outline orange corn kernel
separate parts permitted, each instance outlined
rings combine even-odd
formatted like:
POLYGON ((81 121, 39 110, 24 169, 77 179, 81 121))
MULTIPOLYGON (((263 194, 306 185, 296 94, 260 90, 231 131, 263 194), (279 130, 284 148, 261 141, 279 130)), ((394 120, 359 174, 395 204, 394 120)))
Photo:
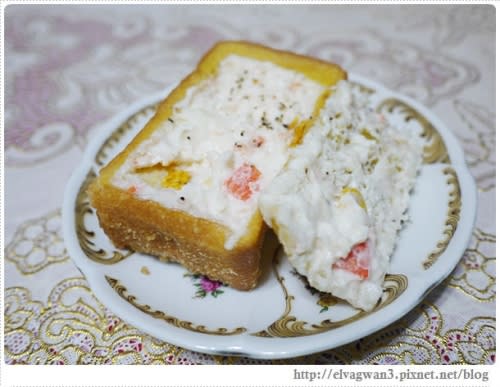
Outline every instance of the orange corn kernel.
POLYGON ((295 119, 287 126, 292 130, 293 130, 293 137, 290 143, 290 147, 295 147, 301 143, 303 138, 311 124, 312 124, 312 120, 311 119, 303 120, 305 121, 300 121, 298 117, 293 118, 295 119))
POLYGON ((162 187, 178 190, 190 181, 191 177, 189 172, 181 169, 177 169, 174 165, 168 167, 168 172, 162 181, 162 187))
POLYGON ((341 194, 351 194, 354 198, 359 206, 366 211, 367 207, 365 200, 360 192, 360 191, 355 188, 349 187, 344 187, 341 192, 341 194))

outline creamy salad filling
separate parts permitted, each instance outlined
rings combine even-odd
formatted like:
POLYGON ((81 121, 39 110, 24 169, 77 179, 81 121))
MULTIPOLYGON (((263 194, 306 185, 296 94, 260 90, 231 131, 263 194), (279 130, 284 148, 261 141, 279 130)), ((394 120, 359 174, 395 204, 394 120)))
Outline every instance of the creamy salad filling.
POLYGON ((311 286, 346 300, 356 307, 369 310, 375 306, 382 293, 382 284, 389 265, 389 259, 396 243, 397 234, 406 220, 410 194, 421 162, 421 141, 417 134, 406 129, 391 127, 384 117, 370 108, 368 99, 356 86, 347 81, 340 81, 333 90, 314 126, 306 134, 301 145, 292 150, 288 163, 261 195, 259 199, 261 211, 266 222, 276 231, 292 264, 299 273, 306 276, 311 286))
POLYGON ((318 99, 325 90, 323 86, 311 80, 300 73, 270 63, 232 55, 222 61, 216 75, 189 89, 184 99, 174 106, 172 116, 132 153, 113 178, 113 184, 132 193, 142 199, 153 200, 167 207, 184 211, 195 216, 209 219, 227 226, 232 231, 224 246, 230 250, 245 233, 251 217, 258 209, 258 195, 272 180, 288 160, 291 147, 300 131, 300 125, 311 117, 318 99))

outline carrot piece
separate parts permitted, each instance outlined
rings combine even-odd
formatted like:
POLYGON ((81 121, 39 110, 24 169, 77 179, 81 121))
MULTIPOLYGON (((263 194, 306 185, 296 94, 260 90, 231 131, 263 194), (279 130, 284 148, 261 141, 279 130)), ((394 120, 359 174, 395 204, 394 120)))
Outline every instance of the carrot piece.
POLYGON ((235 197, 241 200, 245 201, 249 199, 256 190, 258 190, 258 186, 254 183, 261 177, 261 172, 253 165, 245 163, 238 168, 237 168, 229 178, 224 183, 229 192, 235 197))
POLYGON ((345 270, 350 272, 364 279, 366 279, 369 275, 368 265, 371 257, 368 249, 368 245, 367 241, 358 244, 354 246, 346 257, 342 258, 336 262, 332 266, 333 268, 345 270))

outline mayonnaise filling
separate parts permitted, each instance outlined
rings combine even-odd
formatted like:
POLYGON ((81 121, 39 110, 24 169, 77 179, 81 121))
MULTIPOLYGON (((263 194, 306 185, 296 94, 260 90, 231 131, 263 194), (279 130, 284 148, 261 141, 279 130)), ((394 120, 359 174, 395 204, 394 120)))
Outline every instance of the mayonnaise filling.
POLYGON ((333 90, 318 119, 305 136, 301 145, 292 150, 289 162, 260 196, 260 208, 266 222, 276 231, 292 264, 299 273, 306 276, 311 286, 347 300, 354 306, 368 310, 374 307, 382 293, 382 283, 389 264, 389 259, 395 245, 398 232, 405 220, 410 194, 421 160, 421 144, 417 134, 401 128, 392 127, 382 115, 373 111, 366 96, 350 82, 341 80, 333 90))
POLYGON ((245 233, 251 217, 258 209, 258 196, 282 168, 289 158, 290 146, 294 134, 291 125, 295 122, 306 120, 313 114, 316 101, 325 88, 302 74, 270 63, 232 55, 221 61, 217 74, 188 90, 184 99, 174 106, 172 116, 132 153, 113 178, 113 184, 129 191, 141 199, 155 201, 166 207, 184 211, 194 216, 208 219, 227 226, 231 232, 224 245, 230 250, 245 233))

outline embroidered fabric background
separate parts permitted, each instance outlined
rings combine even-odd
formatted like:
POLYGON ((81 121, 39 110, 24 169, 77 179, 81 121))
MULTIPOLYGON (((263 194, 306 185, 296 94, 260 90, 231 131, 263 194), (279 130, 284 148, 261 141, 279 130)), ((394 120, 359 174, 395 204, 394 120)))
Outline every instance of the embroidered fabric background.
MULTIPOLYGON (((244 364, 248 363, 409 364, 487 364, 495 362, 495 284, 496 278, 495 181, 495 9, 491 6, 285 6, 103 6, 50 6, 18 5, 5 8, 5 107, 4 124, 5 180, 4 315, 5 359, 6 363, 51 364, 244 364), (246 39, 323 58, 415 98, 435 112, 461 142, 479 191, 479 205, 475 229, 469 246, 453 273, 412 312, 383 330, 348 345, 325 352, 289 360, 269 361, 202 355, 159 341, 122 322, 96 299, 86 281, 67 255, 61 233, 61 204, 66 183, 98 125, 138 99, 164 88, 189 73, 202 54, 215 42, 222 39, 246 39)), ((224 292, 219 285, 192 278, 200 297, 224 292)))

